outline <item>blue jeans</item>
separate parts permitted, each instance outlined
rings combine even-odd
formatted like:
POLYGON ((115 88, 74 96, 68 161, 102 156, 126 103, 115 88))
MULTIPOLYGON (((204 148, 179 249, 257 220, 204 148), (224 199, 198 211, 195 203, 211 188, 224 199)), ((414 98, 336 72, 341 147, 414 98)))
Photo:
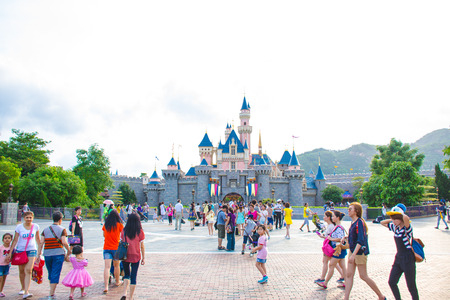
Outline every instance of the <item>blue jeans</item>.
MULTIPOLYGON (((442 215, 438 214, 437 226, 438 228, 440 223, 441 217, 441 216, 442 215)), ((447 228, 448 226, 448 225, 446 221, 445 220, 445 215, 444 217, 443 215, 442 220, 446 226, 447 228)))
POLYGON ((124 275, 123 279, 127 279, 130 280, 130 284, 132 285, 136 285, 137 274, 140 262, 139 260, 137 263, 132 263, 123 261, 124 275), (130 265, 131 267, 131 274, 130 271, 130 265))
POLYGON ((61 272, 64 261, 64 255, 56 255, 52 256, 45 256, 45 264, 48 271, 48 279, 50 282, 50 284, 58 284, 59 282, 61 272))
POLYGON ((227 247, 225 247, 229 250, 235 250, 235 241, 234 226, 233 228, 233 232, 231 233, 227 233, 227 247))

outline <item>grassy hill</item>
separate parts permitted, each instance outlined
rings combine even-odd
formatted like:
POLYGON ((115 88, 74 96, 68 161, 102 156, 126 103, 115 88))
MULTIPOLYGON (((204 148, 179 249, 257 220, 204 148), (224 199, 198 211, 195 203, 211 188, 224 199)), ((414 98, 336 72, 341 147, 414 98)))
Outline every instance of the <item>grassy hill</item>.
MULTIPOLYGON (((312 170, 316 173, 318 164, 318 158, 320 153, 321 166, 324 173, 329 174, 336 172, 336 174, 347 173, 357 173, 371 171, 369 166, 373 156, 377 153, 376 146, 368 144, 362 143, 350 147, 344 150, 337 151, 320 148, 315 150, 303 153, 298 156, 299 161, 306 173, 312 170)), ((415 142, 411 144, 411 148, 418 148, 420 153, 425 153, 425 159, 422 168, 424 170, 434 169, 436 162, 442 164, 444 157, 442 151, 445 145, 450 145, 450 129, 438 129, 424 136, 415 142)), ((388 140, 386 144, 390 142, 388 140)))

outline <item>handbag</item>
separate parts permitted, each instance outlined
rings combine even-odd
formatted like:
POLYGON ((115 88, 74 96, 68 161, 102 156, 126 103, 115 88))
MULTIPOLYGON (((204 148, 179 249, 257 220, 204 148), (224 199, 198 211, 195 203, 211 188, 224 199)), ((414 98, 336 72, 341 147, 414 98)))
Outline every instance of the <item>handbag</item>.
POLYGON ((43 267, 45 263, 44 259, 40 259, 35 261, 34 266, 32 272, 32 280, 36 282, 37 284, 41 284, 43 281, 43 267))
POLYGON ((330 244, 330 241, 328 239, 324 239, 323 246, 322 245, 322 250, 325 255, 329 257, 332 257, 334 253, 335 250, 334 249, 330 244))
POLYGON ((231 224, 227 225, 226 231, 228 232, 226 233, 233 233, 233 229, 231 225, 229 225, 231 224))
POLYGON ((75 235, 69 235, 68 238, 68 243, 71 245, 76 245, 81 244, 81 236, 75 235))
POLYGON ((18 253, 19 252, 14 252, 11 259, 11 264, 14 265, 20 265, 27 264, 29 260, 27 255, 26 250, 30 240, 31 240, 32 231, 34 226, 34 224, 32 224, 25 248, 26 249, 22 252, 18 253))
POLYGON ((114 259, 117 260, 126 260, 127 258, 128 245, 129 245, 126 241, 126 236, 124 232, 124 237, 125 241, 120 241, 119 244, 118 248, 114 256, 114 259))

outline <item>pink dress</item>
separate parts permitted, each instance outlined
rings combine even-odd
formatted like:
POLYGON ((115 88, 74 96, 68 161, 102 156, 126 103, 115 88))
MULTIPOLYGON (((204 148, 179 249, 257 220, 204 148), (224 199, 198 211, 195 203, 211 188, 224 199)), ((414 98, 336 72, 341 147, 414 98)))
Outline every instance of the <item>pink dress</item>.
POLYGON ((70 257, 70 260, 74 268, 63 278, 62 284, 68 287, 77 288, 82 288, 87 287, 93 284, 93 279, 85 268, 88 264, 88 261, 85 259, 80 261, 75 257, 70 257))

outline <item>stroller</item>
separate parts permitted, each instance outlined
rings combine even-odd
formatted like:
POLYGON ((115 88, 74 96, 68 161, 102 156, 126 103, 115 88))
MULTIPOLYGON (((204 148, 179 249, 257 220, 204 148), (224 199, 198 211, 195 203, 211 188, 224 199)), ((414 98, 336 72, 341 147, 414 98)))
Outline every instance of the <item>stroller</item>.
POLYGON ((144 220, 146 221, 144 222, 148 222, 148 218, 141 212, 137 210, 136 211, 140 217, 141 221, 144 220))
POLYGON ((321 233, 325 230, 325 224, 322 223, 319 218, 317 214, 318 213, 314 213, 312 221, 316 227, 316 229, 312 231, 314 232, 318 232, 317 231, 321 233))

